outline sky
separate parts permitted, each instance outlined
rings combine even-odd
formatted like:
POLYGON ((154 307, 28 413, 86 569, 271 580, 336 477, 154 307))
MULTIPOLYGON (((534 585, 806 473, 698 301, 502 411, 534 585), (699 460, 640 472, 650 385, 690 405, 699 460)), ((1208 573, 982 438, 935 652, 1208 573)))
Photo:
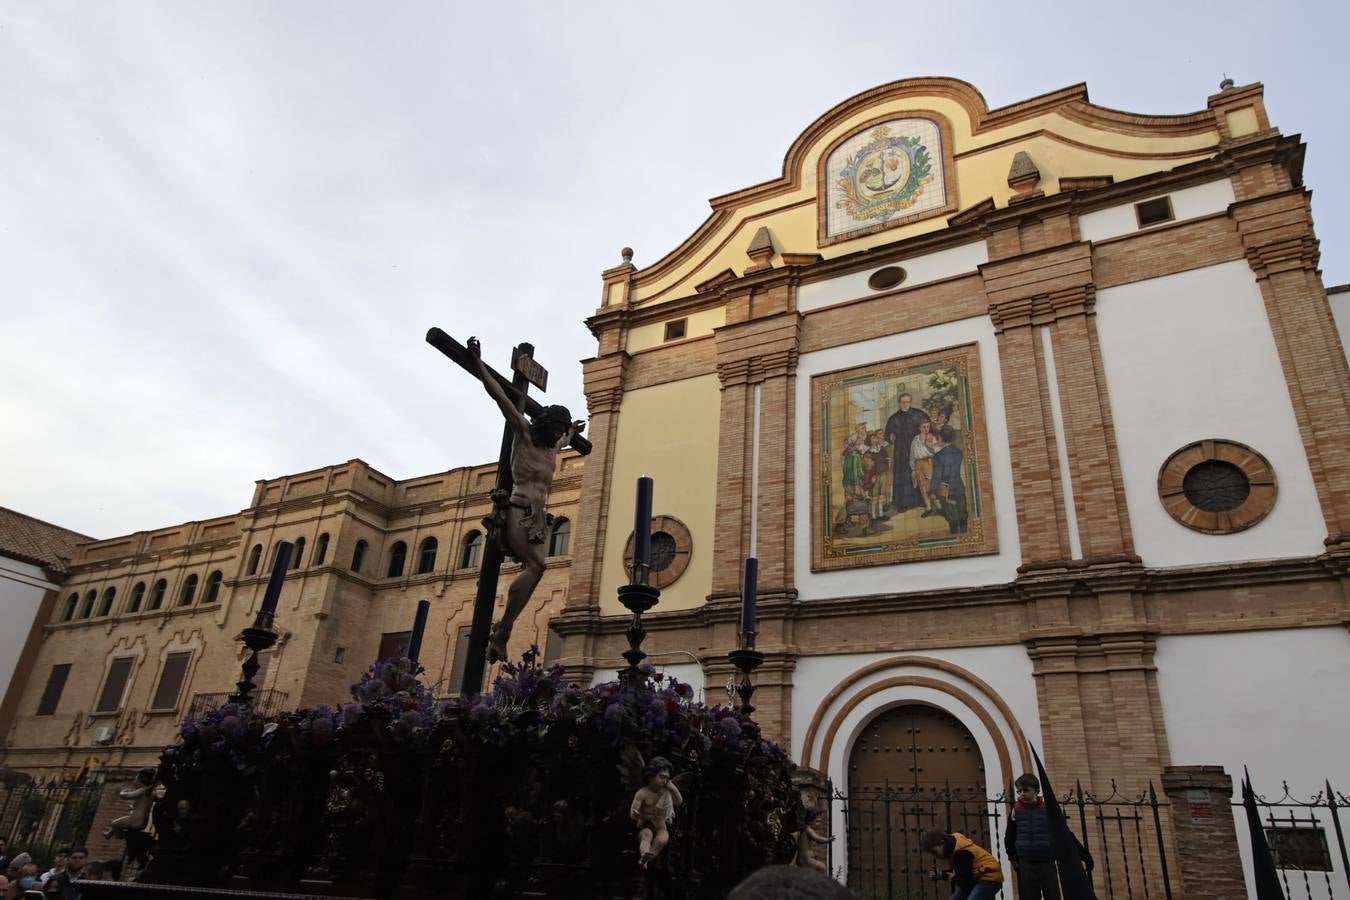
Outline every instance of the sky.
POLYGON ((476 382, 423 342, 428 327, 481 339, 488 362, 505 371, 513 343, 531 341, 550 376, 548 398, 583 416, 580 361, 596 352, 583 320, 599 305, 602 272, 630 245, 641 268, 673 249, 710 214, 707 199, 777 177, 789 145, 822 112, 854 94, 899 78, 942 74, 970 81, 994 108, 1083 81, 1097 105, 1160 115, 1202 110, 1225 73, 1240 85, 1261 80, 1273 125, 1308 142, 1306 170, 1327 284, 1350 283, 1350 177, 1335 148, 1350 143, 1343 40, 1350 27, 1350 3, 1181 2, 1132 4, 974 3, 853 5, 781 2, 573 3, 99 2, 0 0, 0 504, 100 539, 234 513, 250 505, 255 481, 360 458, 398 480, 495 459, 501 418, 476 382))

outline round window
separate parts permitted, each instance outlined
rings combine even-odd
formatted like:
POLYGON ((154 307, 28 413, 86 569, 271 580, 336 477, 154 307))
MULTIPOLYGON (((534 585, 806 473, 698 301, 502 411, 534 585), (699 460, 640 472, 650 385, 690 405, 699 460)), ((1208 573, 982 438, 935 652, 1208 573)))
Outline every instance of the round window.
POLYGON ((873 273, 868 280, 869 287, 874 290, 885 290, 896 286, 903 282, 906 276, 906 271, 900 266, 888 266, 873 273))
POLYGON ((1190 444, 1174 452, 1161 467, 1158 479, 1159 497, 1169 515, 1185 527, 1208 534, 1230 534, 1249 528, 1261 521, 1273 508, 1277 493, 1277 481, 1270 463, 1257 451, 1243 444, 1223 439, 1211 439, 1190 444))
MULTIPOLYGON (((692 552, 692 537, 688 528, 679 520, 671 516, 661 515, 652 518, 650 585, 661 589, 677 580, 687 569, 692 552)), ((623 564, 625 573, 632 569, 634 535, 630 532, 624 552, 623 564)))

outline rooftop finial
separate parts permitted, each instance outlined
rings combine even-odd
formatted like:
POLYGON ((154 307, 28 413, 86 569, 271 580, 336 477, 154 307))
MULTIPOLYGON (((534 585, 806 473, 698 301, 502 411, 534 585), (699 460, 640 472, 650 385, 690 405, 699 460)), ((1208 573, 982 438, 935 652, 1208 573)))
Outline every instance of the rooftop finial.
POLYGON ((1225 91, 1234 87, 1234 81, 1224 73, 1224 74, 1219 86, 1221 91, 1225 91))
POLYGON ((621 256, 624 264, 631 264, 634 252, 631 247, 623 247, 621 250, 621 256))

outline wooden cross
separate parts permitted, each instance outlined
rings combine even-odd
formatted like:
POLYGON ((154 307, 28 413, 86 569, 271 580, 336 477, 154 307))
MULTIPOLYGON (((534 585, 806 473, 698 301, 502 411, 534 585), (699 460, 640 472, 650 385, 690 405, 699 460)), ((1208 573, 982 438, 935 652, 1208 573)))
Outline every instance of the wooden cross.
MULTIPOLYGON (((460 690, 462 695, 479 693, 482 689, 487 643, 504 554, 498 541, 486 540, 480 567, 469 642, 460 690)), ((533 359, 533 345, 523 342, 514 349, 512 357, 513 378, 509 380, 489 367, 487 371, 521 412, 532 418, 544 408, 527 393, 530 383, 544 391, 547 383, 547 371, 533 359)), ((478 380, 480 363, 475 355, 440 329, 433 326, 427 333, 425 340, 478 380)), ((504 429, 498 461, 495 490, 506 492, 498 496, 509 496, 513 488, 511 456, 514 435, 509 424, 504 429)), ((584 455, 591 453, 592 444, 580 435, 574 435, 569 446, 584 455)))

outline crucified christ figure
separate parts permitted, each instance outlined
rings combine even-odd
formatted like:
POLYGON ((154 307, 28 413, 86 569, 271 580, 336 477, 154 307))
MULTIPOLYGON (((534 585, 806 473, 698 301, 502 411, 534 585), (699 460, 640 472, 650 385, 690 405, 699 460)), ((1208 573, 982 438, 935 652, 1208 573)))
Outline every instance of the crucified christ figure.
POLYGON ((522 570, 508 587, 506 608, 501 620, 492 626, 487 649, 487 661, 496 662, 507 660, 507 643, 515 621, 528 602, 545 569, 545 544, 549 536, 551 517, 546 510, 558 451, 568 445, 584 428, 584 422, 571 420, 567 407, 556 405, 546 407, 531 422, 516 408, 481 359, 481 345, 475 338, 470 338, 466 346, 478 362, 479 378, 502 412, 514 436, 511 454, 512 491, 508 497, 494 495, 490 534, 499 543, 504 554, 512 556, 522 564, 522 570))

